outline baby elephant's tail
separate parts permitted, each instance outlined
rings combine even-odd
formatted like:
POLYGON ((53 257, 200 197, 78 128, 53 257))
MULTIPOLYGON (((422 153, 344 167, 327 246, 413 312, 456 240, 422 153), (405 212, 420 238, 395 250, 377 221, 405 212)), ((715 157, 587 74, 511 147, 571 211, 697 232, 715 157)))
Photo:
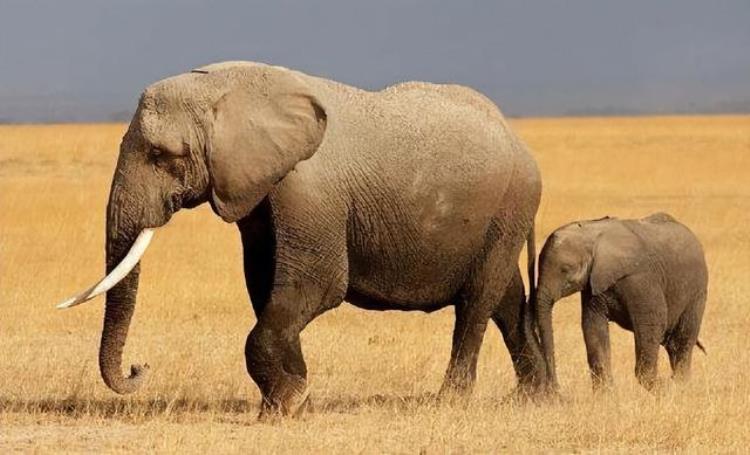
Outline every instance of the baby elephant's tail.
POLYGON ((703 355, 707 355, 707 352, 704 346, 701 342, 700 340, 696 340, 696 346, 705 354, 703 355))

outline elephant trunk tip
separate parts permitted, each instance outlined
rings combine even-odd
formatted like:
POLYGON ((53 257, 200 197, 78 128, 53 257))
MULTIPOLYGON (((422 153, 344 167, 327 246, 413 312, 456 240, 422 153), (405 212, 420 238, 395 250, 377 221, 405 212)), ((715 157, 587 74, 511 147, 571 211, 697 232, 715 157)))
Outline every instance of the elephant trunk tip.
POLYGON ((147 378, 149 374, 150 367, 147 363, 143 365, 137 364, 131 366, 130 376, 124 377, 117 374, 113 376, 108 373, 107 370, 102 369, 102 377, 105 383, 110 389, 119 394, 124 395, 134 393, 140 388, 147 378))

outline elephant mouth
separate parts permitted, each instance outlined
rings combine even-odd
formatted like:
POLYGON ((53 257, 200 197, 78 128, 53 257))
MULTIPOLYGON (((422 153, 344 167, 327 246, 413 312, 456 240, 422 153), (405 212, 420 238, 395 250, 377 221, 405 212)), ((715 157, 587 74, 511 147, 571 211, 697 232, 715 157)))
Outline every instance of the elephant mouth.
POLYGON ((194 200, 183 200, 181 204, 182 208, 192 209, 200 205, 206 201, 194 200))
POLYGON ((208 201, 208 196, 205 194, 199 194, 197 196, 193 190, 188 190, 172 194, 168 201, 167 205, 169 210, 168 214, 172 214, 183 208, 192 209, 208 201))
POLYGON ((173 193, 166 201, 166 205, 165 209, 166 215, 167 220, 176 212, 182 208, 184 198, 183 194, 179 193, 173 193))

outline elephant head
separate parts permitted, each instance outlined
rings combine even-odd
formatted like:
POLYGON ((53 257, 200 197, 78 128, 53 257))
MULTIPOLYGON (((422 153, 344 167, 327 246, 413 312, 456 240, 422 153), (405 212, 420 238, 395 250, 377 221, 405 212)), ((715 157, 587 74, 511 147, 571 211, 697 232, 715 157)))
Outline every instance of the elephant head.
POLYGON ((552 323, 552 307, 556 301, 578 292, 588 293, 593 296, 600 294, 608 289, 618 280, 634 271, 638 264, 638 238, 619 220, 607 217, 603 219, 571 223, 556 230, 547 239, 540 254, 539 265, 539 277, 532 307, 536 315, 543 355, 547 366, 548 382, 553 387, 557 387, 557 383, 554 354, 554 341, 552 323))
POLYGON ((74 306, 107 291, 106 305, 99 357, 100 370, 104 382, 115 392, 124 394, 138 390, 148 366, 132 366, 129 376, 123 376, 121 366, 123 350, 135 304, 139 273, 139 261, 147 246, 153 230, 167 223, 173 214, 183 207, 191 208, 208 201, 216 213, 227 222, 234 222, 248 214, 297 163, 311 157, 322 143, 327 121, 325 109, 302 79, 284 68, 245 63, 230 63, 213 65, 160 81, 147 88, 141 96, 137 110, 121 143, 119 156, 111 186, 106 218, 106 277, 93 287, 59 305, 63 307, 74 306))

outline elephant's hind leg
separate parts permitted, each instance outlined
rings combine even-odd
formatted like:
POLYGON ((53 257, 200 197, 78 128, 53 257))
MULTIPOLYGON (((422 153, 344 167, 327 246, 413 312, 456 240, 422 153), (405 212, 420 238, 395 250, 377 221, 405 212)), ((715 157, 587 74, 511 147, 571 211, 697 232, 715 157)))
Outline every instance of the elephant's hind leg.
POLYGON ((667 307, 664 295, 658 286, 636 275, 631 275, 621 280, 615 287, 619 300, 627 307, 632 323, 635 341, 635 351, 636 357, 635 374, 640 384, 650 391, 656 388, 660 384, 657 378, 658 368, 658 352, 665 335, 667 312, 667 307))
POLYGON ((680 336, 677 340, 670 337, 665 344, 673 374, 673 379, 680 382, 686 381, 690 375, 692 352, 695 343, 690 344, 686 339, 680 336))
POLYGON ((457 297, 455 306, 456 318, 452 343, 451 357, 440 394, 442 396, 469 396, 476 378, 477 361, 487 324, 497 305, 501 300, 517 266, 517 260, 524 238, 511 239, 507 238, 499 239, 498 235, 490 245, 484 259, 477 264, 457 297))
POLYGON ((545 367, 541 361, 542 357, 538 346, 533 339, 529 339, 532 335, 530 327, 524 327, 526 323, 524 312, 526 301, 525 290, 520 271, 517 267, 498 306, 493 311, 492 318, 502 334, 503 339, 510 354, 518 381, 520 392, 531 393, 539 391, 544 384, 544 377, 545 367))
POLYGON ((692 308, 688 308, 679 320, 676 326, 669 334, 664 345, 667 351, 674 380, 682 382, 688 380, 690 376, 692 354, 693 350, 697 343, 699 334, 703 310, 705 303, 705 297, 701 297, 699 301, 692 308))
POLYGON ((480 299, 476 299, 472 297, 462 297, 456 305, 456 320, 453 335, 451 357, 440 392, 442 398, 455 396, 464 397, 470 394, 476 378, 476 371, 478 356, 490 314, 490 310, 487 304, 480 299))

